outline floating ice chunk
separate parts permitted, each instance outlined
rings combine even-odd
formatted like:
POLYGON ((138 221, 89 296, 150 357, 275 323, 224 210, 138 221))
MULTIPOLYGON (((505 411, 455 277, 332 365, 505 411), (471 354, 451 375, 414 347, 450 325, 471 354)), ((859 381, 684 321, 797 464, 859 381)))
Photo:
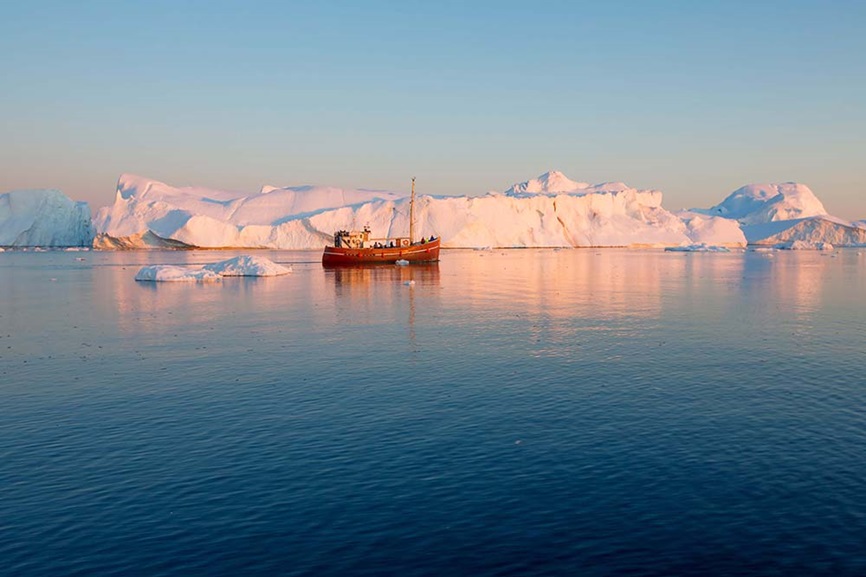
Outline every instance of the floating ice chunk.
POLYGON ((813 242, 801 240, 794 240, 794 241, 777 245, 778 248, 785 250, 813 250, 830 251, 834 250, 834 246, 827 242, 813 242))
POLYGON ((244 255, 216 263, 205 265, 204 269, 218 274, 222 276, 278 276, 287 274, 292 272, 292 268, 280 265, 264 257, 256 256, 244 255))
POLYGON ((665 248, 665 251, 672 252, 722 252, 726 253, 731 251, 727 247, 712 245, 702 243, 700 244, 696 244, 665 248))
POLYGON ((215 272, 209 270, 172 265, 152 265, 142 267, 135 276, 135 281, 166 282, 211 282, 220 281, 222 277, 215 272))
POLYGON ((397 259, 399 260, 395 261, 395 265, 400 266, 407 266, 409 263, 409 261, 404 259, 397 259))
POLYGON ((185 267, 173 265, 155 265, 142 267, 136 275, 135 280, 142 281, 169 282, 218 281, 225 276, 276 276, 290 273, 293 269, 275 263, 264 257, 250 256, 239 256, 234 258, 200 267, 185 267))

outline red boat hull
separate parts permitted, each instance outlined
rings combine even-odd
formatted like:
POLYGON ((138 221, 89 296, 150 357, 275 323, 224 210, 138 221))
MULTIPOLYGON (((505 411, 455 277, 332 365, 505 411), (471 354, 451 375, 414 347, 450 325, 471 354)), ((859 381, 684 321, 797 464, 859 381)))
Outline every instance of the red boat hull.
POLYGON ((399 260, 405 260, 411 262, 430 262, 439 260, 440 238, 430 242, 413 244, 405 247, 381 248, 348 248, 327 246, 323 251, 322 264, 326 266, 350 266, 366 264, 392 264, 399 260))

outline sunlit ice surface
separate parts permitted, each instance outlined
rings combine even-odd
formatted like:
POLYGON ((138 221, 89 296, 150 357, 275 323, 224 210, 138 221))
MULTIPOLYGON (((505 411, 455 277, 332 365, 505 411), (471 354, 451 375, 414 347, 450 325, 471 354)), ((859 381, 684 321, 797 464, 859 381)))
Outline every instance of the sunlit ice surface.
POLYGON ((142 265, 203 265, 244 253, 235 251, 38 253, 0 253, 0 523, 0 559, 11 574, 143 574, 444 575, 795 573, 862 574, 866 568, 862 539, 866 525, 866 431, 864 373, 866 258, 859 250, 786 252, 670 253, 653 250, 443 250, 441 263, 423 266, 322 269, 319 252, 257 252, 293 269, 291 276, 223 279, 220 283, 140 283, 133 279, 142 265))

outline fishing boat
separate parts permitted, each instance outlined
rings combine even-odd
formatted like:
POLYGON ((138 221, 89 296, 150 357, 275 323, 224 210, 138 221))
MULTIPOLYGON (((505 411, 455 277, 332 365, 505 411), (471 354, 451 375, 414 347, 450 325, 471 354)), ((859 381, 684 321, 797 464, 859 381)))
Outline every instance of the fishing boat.
POLYGON ((324 247, 322 262, 323 266, 347 266, 369 264, 392 264, 398 261, 417 262, 430 262, 439 260, 440 238, 435 237, 425 238, 416 241, 414 237, 414 219, 415 179, 413 177, 410 200, 409 233, 408 237, 371 237, 372 233, 368 225, 359 231, 340 230, 334 233, 333 245, 324 247))

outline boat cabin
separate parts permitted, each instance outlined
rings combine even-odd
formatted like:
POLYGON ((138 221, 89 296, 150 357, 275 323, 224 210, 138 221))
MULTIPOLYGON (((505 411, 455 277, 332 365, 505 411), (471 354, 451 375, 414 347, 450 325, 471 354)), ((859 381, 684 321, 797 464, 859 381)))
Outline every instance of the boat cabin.
POLYGON ((362 231, 353 231, 339 230, 334 235, 334 246, 340 248, 358 249, 371 248, 389 248, 406 247, 410 245, 409 239, 404 237, 386 238, 370 238, 370 228, 366 225, 362 231))

